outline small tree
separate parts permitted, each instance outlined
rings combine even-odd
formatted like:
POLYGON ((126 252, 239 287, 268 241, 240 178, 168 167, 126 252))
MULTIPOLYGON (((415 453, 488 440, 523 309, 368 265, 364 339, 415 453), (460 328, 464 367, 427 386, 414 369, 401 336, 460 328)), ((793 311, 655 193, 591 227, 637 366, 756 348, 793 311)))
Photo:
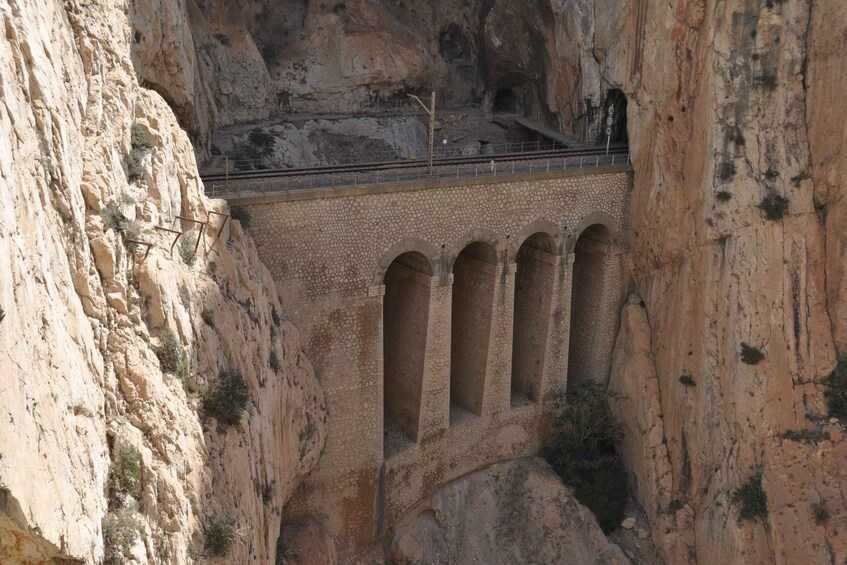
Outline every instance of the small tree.
POLYGON ((754 519, 758 517, 766 517, 768 514, 767 496, 761 484, 762 474, 760 472, 747 479, 749 480, 736 490, 733 495, 733 501, 739 504, 739 521, 754 519))
POLYGON ((788 209, 789 200, 782 196, 773 192, 769 192, 763 199, 759 205, 759 208, 764 212, 767 219, 773 221, 782 219, 788 209))
POLYGON ((188 377, 189 367, 189 360, 184 348, 175 335, 169 329, 164 329, 160 334, 160 341, 161 345, 154 350, 159 361, 161 370, 165 373, 171 373, 177 375, 180 379, 184 380, 188 377))
POLYGON ((547 459, 565 483, 574 488, 576 498, 594 513, 602 529, 607 533, 615 529, 622 520, 628 493, 626 472, 621 461, 614 448, 614 444, 622 438, 623 429, 612 413, 604 387, 593 381, 576 382, 569 386, 566 393, 559 396, 556 401, 556 412, 551 437, 545 449, 547 459))
POLYGON ((130 445, 126 445, 121 447, 118 453, 114 458, 110 466, 109 481, 109 486, 115 499, 130 496, 137 498, 140 497, 142 472, 141 469, 141 454, 136 448, 130 445))
POLYGON ((209 519, 206 525, 205 536, 205 549, 214 556, 224 556, 228 554, 232 545, 234 538, 234 523, 230 518, 216 516, 209 519))
POLYGON ((242 376, 238 372, 223 370, 203 398, 203 406, 206 412, 224 425, 236 425, 240 423, 243 412, 249 399, 249 389, 242 376))
POLYGON ((743 363, 751 365, 756 365, 764 359, 764 355, 761 350, 742 341, 741 346, 741 359, 743 363))

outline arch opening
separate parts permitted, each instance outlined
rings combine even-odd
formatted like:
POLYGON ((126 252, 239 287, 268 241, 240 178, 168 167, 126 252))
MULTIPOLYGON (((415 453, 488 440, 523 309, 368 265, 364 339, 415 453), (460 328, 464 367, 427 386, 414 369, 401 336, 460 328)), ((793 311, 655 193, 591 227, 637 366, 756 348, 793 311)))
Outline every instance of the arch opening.
POLYGON ((574 249, 575 258, 573 266, 572 279, 570 340, 568 358, 568 383, 592 379, 602 381, 607 377, 606 357, 603 353, 602 334, 607 324, 602 318, 602 304, 605 281, 605 265, 611 239, 611 231, 603 224, 595 224, 585 229, 579 236, 574 249))
POLYGON ((547 233, 536 233, 525 240, 517 253, 515 283, 511 381, 511 407, 518 407, 540 401, 547 349, 556 261, 556 241, 547 233))
POLYGON ((450 395, 450 425, 452 426, 472 417, 481 415, 488 360, 494 293, 497 273, 496 264, 496 252, 488 243, 474 242, 465 247, 455 260, 453 267, 451 334, 450 395))
POLYGON ((493 109, 494 113, 507 114, 514 114, 519 112, 517 95, 514 90, 510 88, 500 88, 495 94, 493 104, 493 109))
MULTIPOLYGON (((625 94, 620 89, 613 89, 608 91, 604 108, 606 114, 604 117, 604 126, 610 107, 613 111, 611 129, 611 143, 628 143, 627 124, 627 102, 625 94)), ((603 135, 604 141, 607 136, 603 135)))
POLYGON ((433 270, 429 260, 422 254, 414 251, 401 254, 389 266, 384 277, 385 293, 383 301, 383 351, 384 453, 385 459, 418 441, 421 401, 428 328, 431 283, 433 270))

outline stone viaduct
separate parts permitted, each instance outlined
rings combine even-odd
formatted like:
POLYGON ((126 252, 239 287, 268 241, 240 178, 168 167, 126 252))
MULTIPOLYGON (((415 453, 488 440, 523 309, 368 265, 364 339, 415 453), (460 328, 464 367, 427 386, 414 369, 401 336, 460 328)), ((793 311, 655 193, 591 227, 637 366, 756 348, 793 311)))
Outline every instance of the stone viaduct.
POLYGON ((569 379, 606 379, 626 285, 629 196, 632 183, 632 169, 626 165, 477 179, 443 179, 330 190, 292 191, 230 198, 230 204, 248 209, 252 217, 250 230, 262 259, 276 280, 286 311, 302 333, 302 341, 325 391, 329 414, 327 443, 318 467, 294 494, 285 511, 286 523, 310 516, 322 522, 336 538, 340 554, 349 554, 373 541, 417 502, 452 479, 499 461, 538 453, 553 399, 569 379))

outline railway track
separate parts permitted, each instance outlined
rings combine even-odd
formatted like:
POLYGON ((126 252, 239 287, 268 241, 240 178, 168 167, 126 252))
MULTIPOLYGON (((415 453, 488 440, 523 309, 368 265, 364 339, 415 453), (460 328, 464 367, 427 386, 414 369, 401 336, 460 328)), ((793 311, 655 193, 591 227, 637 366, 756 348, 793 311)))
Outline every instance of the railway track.
MULTIPOLYGON (((319 175, 333 175, 343 173, 371 173, 385 170, 423 168, 429 167, 426 160, 413 160, 349 164, 306 168, 259 170, 200 175, 205 184, 223 181, 253 180, 290 177, 305 177, 319 175)), ((521 161, 586 157, 593 157, 606 154, 606 147, 593 147, 585 149, 563 149, 458 157, 436 159, 433 163, 433 167, 445 167, 495 163, 507 161, 521 161)), ((610 147, 608 155, 625 155, 629 151, 626 144, 617 144, 610 147)))

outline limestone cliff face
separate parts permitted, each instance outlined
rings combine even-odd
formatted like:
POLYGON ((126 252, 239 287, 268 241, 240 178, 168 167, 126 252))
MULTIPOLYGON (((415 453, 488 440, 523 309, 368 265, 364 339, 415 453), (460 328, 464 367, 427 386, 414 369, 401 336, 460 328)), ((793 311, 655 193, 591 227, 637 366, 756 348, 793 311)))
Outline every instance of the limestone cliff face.
MULTIPOLYGON (((223 1, 204 8, 206 34, 217 38, 215 69, 226 78, 233 60, 252 61, 268 70, 251 83, 208 78, 216 107, 241 112, 242 89, 254 88, 262 101, 248 111, 255 118, 292 111, 357 109, 414 89, 440 91, 444 100, 459 103, 482 99, 488 105, 499 87, 514 88, 527 111, 577 135, 596 136, 607 89, 620 88, 628 98, 629 137, 636 173, 631 225, 633 286, 639 296, 625 309, 611 385, 629 399, 618 405, 632 438, 624 446, 639 496, 652 516, 655 540, 669 562, 785 562, 842 560, 847 553, 845 467, 847 449, 839 423, 826 423, 822 383, 847 348, 847 277, 844 273, 847 215, 845 200, 845 77, 845 7, 833 0, 763 2, 690 0, 663 4, 641 0, 554 2, 444 2, 402 5, 388 2, 345 2, 342 8, 305 4, 258 5, 251 13, 223 1), (760 471, 771 511, 765 520, 739 522, 733 491, 760 471), (787 199, 786 215, 770 220, 759 205, 775 195, 787 199), (763 351, 765 360, 753 366, 740 361, 742 342, 763 351), (798 429, 818 441, 796 441, 782 436, 798 429), (814 506, 827 508, 830 520, 816 524, 814 506), (274 42, 276 31, 288 39, 274 42), (679 381, 685 374, 695 386, 679 381)), ((229 113, 219 123, 246 117, 229 113)))
POLYGON ((202 194, 191 145, 170 107, 156 92, 140 87, 129 55, 133 36, 126 7, 110 2, 57 2, 50 0, 12 0, 0 6, 4 35, 0 42, 0 309, 0 528, 0 562, 39 563, 56 557, 99 563, 105 554, 143 563, 185 563, 204 554, 204 538, 212 516, 232 520, 234 541, 228 557, 233 563, 273 561, 283 503, 316 461, 324 438, 323 396, 299 347, 297 332, 282 319, 283 312, 273 282, 238 223, 228 224, 216 240, 224 217, 214 216, 192 260, 193 246, 180 243, 170 252, 174 234, 153 230, 154 226, 192 230, 183 237, 196 242, 197 225, 177 220, 177 215, 206 221, 208 211, 228 212, 224 203, 208 201, 202 194), (203 415, 200 398, 224 368, 242 374, 249 396, 240 425, 226 427, 203 415), (108 489, 110 463, 128 446, 140 453, 140 485, 120 515, 131 532, 117 543, 103 529, 120 513, 108 489), (176 337, 177 350, 184 348, 191 368, 181 376, 163 372, 155 351, 167 342, 165 329, 176 337), (140 140, 131 151, 130 129, 140 140), (144 246, 127 240, 152 243, 148 256, 144 246))
POLYGON ((654 539, 669 561, 756 563, 841 562, 847 554, 846 445, 841 424, 827 422, 821 382, 833 370, 837 350, 843 353, 844 309, 844 93, 845 66, 835 53, 844 51, 844 7, 836 2, 688 2, 666 5, 649 2, 620 2, 596 24, 601 67, 609 80, 623 88, 629 97, 629 131, 636 172, 632 217, 633 281, 645 305, 631 304, 624 309, 611 386, 630 397, 618 406, 631 434, 624 447, 640 496, 653 520, 654 539), (760 471, 770 510, 764 519, 740 521, 732 492, 760 471), (758 205, 771 193, 788 199, 786 215, 770 221, 758 205), (765 359, 753 366, 741 361, 742 342, 762 350, 765 359), (815 504, 827 508, 829 521, 814 519, 815 504), (803 430, 809 441, 787 439, 784 432, 803 430))
MULTIPOLYGON (((489 563, 508 564, 569 562, 583 564, 625 565, 631 563, 620 547, 606 538, 590 511, 578 503, 571 492, 544 461, 536 458, 525 458, 494 465, 451 482, 424 499, 385 535, 384 544, 357 558, 356 563, 377 565, 384 563, 418 563, 425 565, 448 563, 489 563)), ((323 563, 299 551, 305 558, 294 562, 300 565, 323 563)))
POLYGON ((315 458, 323 437, 321 399, 292 327, 275 325, 273 311, 283 312, 272 283, 237 224, 189 267, 152 226, 225 208, 202 197, 186 129, 203 155, 212 128, 296 112, 349 111, 397 102, 408 92, 436 90, 444 103, 491 102, 498 87, 514 88, 527 111, 574 134, 596 135, 606 90, 619 87, 628 97, 629 137, 637 175, 632 214, 633 300, 624 309, 610 386, 626 396, 617 405, 630 433, 623 447, 638 495, 653 523, 654 540, 669 562, 841 562, 847 555, 847 447, 840 424, 827 422, 821 383, 847 348, 847 230, 846 67, 847 13, 839 0, 725 1, 578 0, 397 2, 354 0, 334 3, 207 0, 139 0, 127 6, 104 2, 10 0, 0 6, 5 32, 0 48, 0 257, 6 276, 0 277, 0 382, 4 424, 0 429, 0 549, 15 558, 61 555, 94 560, 103 554, 101 519, 109 511, 105 492, 110 454, 128 442, 142 450, 145 489, 140 501, 143 534, 131 552, 142 562, 165 555, 179 563, 211 514, 230 514, 238 520, 235 562, 272 557, 281 503, 315 458), (223 366, 241 371, 249 384, 251 405, 240 428, 203 427, 196 398, 223 366), (185 384, 160 372, 154 351, 166 326, 191 352, 192 370, 185 384), (760 470, 770 509, 765 520, 739 522, 732 491, 760 470), (152 139, 139 182, 128 184, 123 168, 132 124, 137 123, 152 139), (157 244, 145 260, 106 224, 116 211, 142 226, 141 239, 157 244), (785 217, 769 221, 758 205, 771 193, 789 200, 785 217), (740 361, 741 342, 760 348, 766 357, 756 366, 740 361), (827 508, 829 521, 815 523, 814 504, 827 508), (782 437, 792 430, 804 430, 810 442, 782 437), (282 362, 278 374, 269 367, 272 348, 282 362), (205 306, 214 313, 214 327, 201 320, 205 306))
POLYGON ((498 88, 514 89, 526 113, 555 122, 568 131, 596 134, 600 116, 594 111, 601 105, 607 85, 593 55, 592 39, 594 33, 593 2, 564 3, 554 0, 530 0, 399 2, 355 0, 331 3, 305 2, 301 0, 263 1, 246 4, 224 0, 179 0, 175 2, 139 0, 130 7, 133 25, 132 59, 143 82, 162 94, 175 109, 182 125, 193 134, 199 154, 206 155, 210 129, 297 113, 356 112, 367 109, 417 108, 406 94, 437 92, 439 107, 482 102, 490 110, 498 88))

